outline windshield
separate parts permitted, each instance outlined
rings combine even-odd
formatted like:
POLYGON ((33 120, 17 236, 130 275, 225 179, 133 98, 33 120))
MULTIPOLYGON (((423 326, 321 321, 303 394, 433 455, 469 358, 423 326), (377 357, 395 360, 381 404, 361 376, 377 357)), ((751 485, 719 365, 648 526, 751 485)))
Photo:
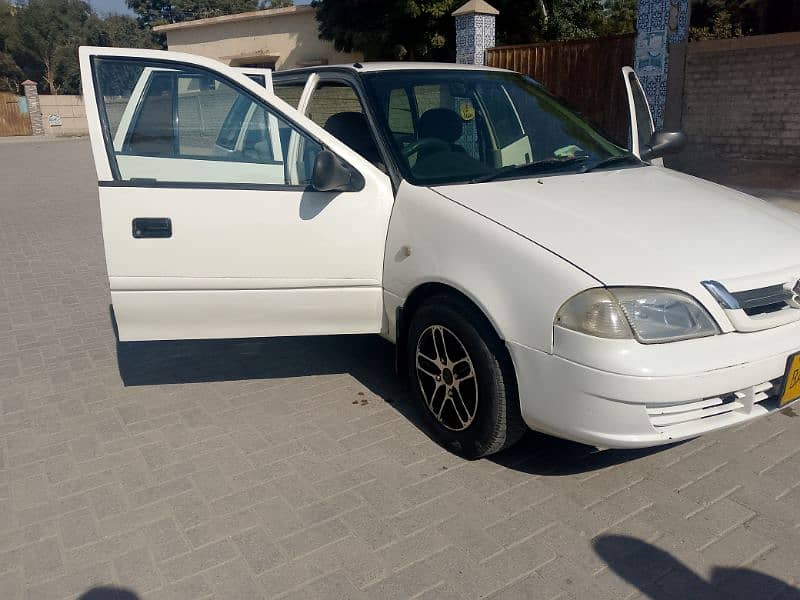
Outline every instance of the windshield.
POLYGON ((390 141, 395 158, 406 179, 417 185, 436 185, 581 171, 614 157, 631 157, 628 152, 608 140, 584 119, 563 105, 533 80, 515 73, 484 71, 431 70, 427 71, 399 71, 368 74, 364 77, 381 125, 390 141))

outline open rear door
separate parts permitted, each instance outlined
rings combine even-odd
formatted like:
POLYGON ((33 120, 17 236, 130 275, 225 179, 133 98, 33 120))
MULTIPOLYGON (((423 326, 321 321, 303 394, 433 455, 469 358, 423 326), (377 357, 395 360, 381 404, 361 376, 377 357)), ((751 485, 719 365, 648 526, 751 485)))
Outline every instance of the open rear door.
POLYGON ((622 67, 622 73, 629 104, 630 125, 629 142, 629 149, 632 153, 641 158, 641 149, 648 144, 655 130, 654 122, 649 104, 638 77, 632 67, 622 67))
MULTIPOLYGON (((270 95, 274 95, 274 91, 272 79, 272 69, 244 67, 242 68, 235 68, 253 81, 265 88, 270 95)), ((279 125, 277 119, 274 115, 268 115, 267 117, 269 134, 274 148, 278 151, 280 160, 283 160, 283 151, 281 146, 279 136, 279 125)))
POLYGON ((204 57, 152 50, 82 47, 79 53, 86 111, 98 181, 103 236, 112 301, 121 340, 221 338, 380 332, 383 324, 382 279, 385 240, 394 197, 388 177, 365 159, 270 92, 271 78, 255 81, 241 71, 204 57), (334 153, 354 172, 353 185, 340 192, 318 192, 310 184, 316 156, 324 148, 334 153), (289 160, 290 144, 301 149, 289 160))
POLYGON ((270 94, 274 94, 272 79, 272 70, 263 68, 235 67, 236 70, 242 73, 255 82, 266 89, 270 94))

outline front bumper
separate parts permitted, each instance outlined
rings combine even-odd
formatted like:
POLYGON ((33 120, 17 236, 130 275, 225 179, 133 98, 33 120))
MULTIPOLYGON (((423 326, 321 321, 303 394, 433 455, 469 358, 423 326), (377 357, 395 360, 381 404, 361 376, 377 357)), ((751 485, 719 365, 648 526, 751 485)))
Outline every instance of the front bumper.
POLYGON ((797 400, 782 408, 778 407, 788 356, 800 350, 800 326, 791 325, 773 331, 748 334, 731 334, 655 347, 632 343, 625 353, 618 341, 610 341, 608 353, 598 353, 598 340, 579 334, 556 332, 556 353, 549 354, 514 343, 507 343, 518 377, 522 417, 531 429, 603 448, 631 448, 655 446, 691 438, 746 422, 796 404, 797 400), (594 358, 603 368, 578 361, 581 357, 594 358), (581 350, 581 338, 585 339, 589 351, 581 350), (669 364, 660 364, 651 360, 655 356, 669 364), (566 353, 569 357, 559 356, 559 347, 566 353))

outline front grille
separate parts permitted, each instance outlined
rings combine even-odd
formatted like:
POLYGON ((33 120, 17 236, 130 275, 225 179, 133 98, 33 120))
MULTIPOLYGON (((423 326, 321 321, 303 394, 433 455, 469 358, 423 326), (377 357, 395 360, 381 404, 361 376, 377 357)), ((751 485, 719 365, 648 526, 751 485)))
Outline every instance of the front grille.
POLYGON ((780 284, 757 289, 731 293, 739 304, 742 310, 750 317, 779 311, 790 306, 789 301, 794 297, 794 293, 780 284))
POLYGON ((731 413, 750 414, 755 407, 759 407, 763 410, 770 411, 778 407, 778 397, 781 392, 783 377, 744 389, 713 397, 669 405, 661 404, 646 404, 646 410, 654 429, 663 430, 679 427, 683 428, 707 419, 720 419, 731 413))
POLYGON ((743 332, 759 331, 800 321, 800 313, 798 301, 800 297, 800 282, 770 285, 762 288, 731 292, 719 281, 708 280, 701 283, 726 312, 726 314, 735 330, 743 332))

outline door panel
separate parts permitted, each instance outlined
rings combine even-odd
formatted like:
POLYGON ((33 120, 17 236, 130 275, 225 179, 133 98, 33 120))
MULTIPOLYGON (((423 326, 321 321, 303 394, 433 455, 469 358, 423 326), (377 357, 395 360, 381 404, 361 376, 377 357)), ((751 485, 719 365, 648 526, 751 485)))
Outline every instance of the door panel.
POLYGON ((380 286, 381 270, 374 253, 367 254, 364 250, 377 248, 386 238, 380 227, 352 227, 357 223, 378 223, 381 216, 375 201, 364 194, 335 194, 310 191, 247 189, 214 189, 167 187, 149 188, 100 186, 103 231, 115 234, 105 243, 108 275, 113 278, 144 277, 223 279, 234 278, 250 278, 264 281, 275 280, 275 287, 280 287, 283 280, 317 281, 316 286, 327 287, 327 282, 355 279, 380 286), (134 239, 131 229, 132 220, 138 217, 169 217, 172 222, 172 237, 164 240, 134 239))
POLYGON ((172 291, 112 291, 111 294, 121 341, 265 337, 282 336, 371 333, 379 333, 383 312, 381 288, 367 287, 307 288, 297 289, 192 290, 172 291))
POLYGON ((121 340, 205 338, 380 332, 383 321, 381 288, 384 246, 394 196, 387 176, 241 72, 206 58, 168 52, 106 48, 82 48, 80 53, 85 102, 99 184, 101 216, 111 294, 121 340), (364 176, 364 189, 343 193, 316 192, 308 185, 316 152, 326 146, 364 176), (135 218, 171 223, 171 237, 135 237, 132 225, 135 218), (292 161, 290 147, 303 148, 292 161), (113 61, 113 68, 103 71, 104 61, 113 61), (161 77, 160 86, 153 87, 153 77, 161 77))

